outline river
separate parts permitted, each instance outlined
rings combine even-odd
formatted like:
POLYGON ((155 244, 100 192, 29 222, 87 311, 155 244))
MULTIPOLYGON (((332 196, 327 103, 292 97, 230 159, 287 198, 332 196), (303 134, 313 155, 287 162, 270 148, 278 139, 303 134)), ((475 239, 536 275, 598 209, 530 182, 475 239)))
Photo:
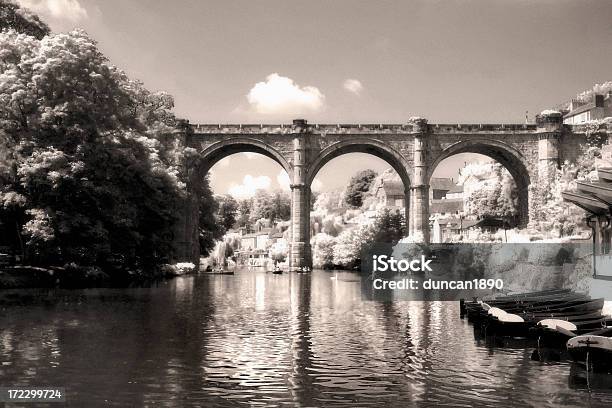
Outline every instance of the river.
POLYGON ((166 406, 170 407, 273 406, 382 406, 393 407, 458 406, 498 407, 525 406, 543 407, 612 406, 612 376, 589 376, 566 361, 546 363, 531 360, 532 347, 501 346, 476 337, 472 326, 460 318, 457 302, 378 302, 362 300, 360 278, 357 273, 317 271, 307 274, 274 274, 243 270, 232 276, 184 276, 148 287, 121 289, 54 290, 44 289, 0 291, 0 386, 64 386, 68 406, 166 406))

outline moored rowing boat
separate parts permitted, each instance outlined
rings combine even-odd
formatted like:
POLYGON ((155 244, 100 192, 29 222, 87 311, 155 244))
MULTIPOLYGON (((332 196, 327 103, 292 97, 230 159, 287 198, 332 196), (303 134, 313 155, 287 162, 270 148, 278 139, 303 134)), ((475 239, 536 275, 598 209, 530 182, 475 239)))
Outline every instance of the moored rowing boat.
POLYGON ((585 366, 589 370, 601 372, 612 372, 612 328, 606 328, 599 331, 574 337, 567 341, 567 348, 570 355, 574 361, 585 366))

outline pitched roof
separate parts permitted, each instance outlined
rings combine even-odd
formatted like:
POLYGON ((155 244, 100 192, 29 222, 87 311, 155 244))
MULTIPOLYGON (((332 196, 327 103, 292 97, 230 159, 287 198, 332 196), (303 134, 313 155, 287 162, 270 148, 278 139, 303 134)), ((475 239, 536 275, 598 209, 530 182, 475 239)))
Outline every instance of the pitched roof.
POLYGON ((456 185, 451 178, 434 178, 436 177, 432 178, 430 182, 430 186, 432 190, 442 190, 449 191, 455 187, 456 187, 456 185))
POLYGON ((401 181, 389 180, 383 180, 382 185, 378 188, 383 188, 386 195, 389 196, 405 196, 405 189, 403 184, 401 181))
POLYGON ((463 211, 464 207, 463 203, 463 199, 459 198, 455 199, 433 199, 430 208, 430 213, 434 214, 439 213, 439 214, 450 213, 454 213, 463 211))
POLYGON ((463 185, 455 185, 446 193, 463 193, 464 189, 463 190, 463 185))

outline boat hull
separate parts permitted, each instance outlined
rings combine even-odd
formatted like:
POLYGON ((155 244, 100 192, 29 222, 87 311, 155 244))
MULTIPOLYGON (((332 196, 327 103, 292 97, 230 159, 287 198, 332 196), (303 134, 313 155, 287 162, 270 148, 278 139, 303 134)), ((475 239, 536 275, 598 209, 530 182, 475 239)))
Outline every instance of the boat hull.
POLYGON ((570 355, 575 362, 586 367, 587 369, 599 372, 612 372, 612 337, 592 335, 584 335, 571 338, 567 343, 567 348, 570 355))

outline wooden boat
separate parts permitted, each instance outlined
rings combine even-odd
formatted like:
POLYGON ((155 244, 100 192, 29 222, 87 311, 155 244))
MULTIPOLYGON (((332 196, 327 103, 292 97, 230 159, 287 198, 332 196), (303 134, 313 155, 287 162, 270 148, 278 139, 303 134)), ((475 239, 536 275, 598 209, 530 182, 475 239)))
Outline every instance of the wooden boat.
POLYGON ((488 310, 492 307, 501 309, 508 313, 518 314, 526 320, 541 320, 540 317, 560 318, 573 315, 577 316, 595 312, 600 312, 603 307, 604 299, 600 299, 560 300, 528 305, 498 306, 492 306, 487 303, 483 303, 480 308, 471 312, 468 316, 471 320, 480 321, 487 319, 489 316, 488 310))
POLYGON ((501 308, 505 310, 530 311, 544 311, 571 304, 579 304, 593 300, 583 295, 572 295, 570 296, 566 296, 559 298, 552 298, 545 300, 541 300, 528 302, 514 303, 488 303, 489 305, 501 308))
POLYGON ((281 270, 275 270, 271 273, 276 274, 283 274, 283 271, 281 270))
MULTIPOLYGON (((487 316, 487 310, 491 307, 497 307, 507 312, 518 313, 550 313, 554 310, 563 307, 575 306, 577 312, 584 311, 590 306, 597 309, 598 305, 594 304, 578 307, 579 304, 591 301, 586 295, 573 293, 566 290, 561 290, 557 291, 548 291, 544 293, 536 295, 525 296, 510 299, 507 297, 489 300, 485 302, 481 301, 465 302, 461 303, 462 309, 461 313, 467 316, 470 321, 480 321, 487 316), (569 302, 577 302, 572 304, 569 302)), ((563 309, 564 312, 570 312, 566 309, 563 309)))
POLYGON ((501 296, 495 296, 494 300, 519 299, 524 298, 530 298, 546 296, 572 293, 571 289, 561 288, 563 289, 552 289, 533 292, 527 292, 507 295, 501 296))
POLYGON ((233 270, 229 270, 221 268, 215 268, 214 270, 202 272, 205 274, 218 275, 234 275, 235 273, 235 271, 233 270))
POLYGON ((585 366, 587 370, 591 370, 599 372, 612 372, 612 326, 604 329, 587 334, 574 337, 567 341, 567 349, 573 360, 577 363, 585 366))
MULTIPOLYGON (((551 291, 544 293, 513 297, 498 297, 490 299, 483 299, 482 302, 497 306, 502 305, 508 306, 511 305, 525 305, 541 303, 551 301, 555 301, 577 299, 584 299, 588 298, 586 295, 578 293, 570 292, 566 290, 560 290, 558 291, 551 291)), ((471 302, 475 304, 480 302, 471 302)))
MULTIPOLYGON (((530 331, 539 321, 544 320, 539 316, 528 311, 521 312, 515 309, 507 310, 496 307, 489 306, 485 317, 481 319, 481 324, 488 335, 494 334, 504 336, 518 336, 522 337, 530 335, 530 331)), ((592 300, 572 301, 556 303, 546 306, 546 315, 555 319, 569 321, 577 327, 594 330, 603 326, 604 320, 601 315, 601 311, 603 306, 603 299, 592 300)))
POLYGON ((595 331, 603 328, 612 327, 612 318, 600 316, 597 318, 582 320, 571 321, 556 319, 545 319, 538 322, 535 326, 531 328, 531 333, 538 341, 538 347, 559 348, 565 347, 568 340, 576 336, 589 334, 595 331))

